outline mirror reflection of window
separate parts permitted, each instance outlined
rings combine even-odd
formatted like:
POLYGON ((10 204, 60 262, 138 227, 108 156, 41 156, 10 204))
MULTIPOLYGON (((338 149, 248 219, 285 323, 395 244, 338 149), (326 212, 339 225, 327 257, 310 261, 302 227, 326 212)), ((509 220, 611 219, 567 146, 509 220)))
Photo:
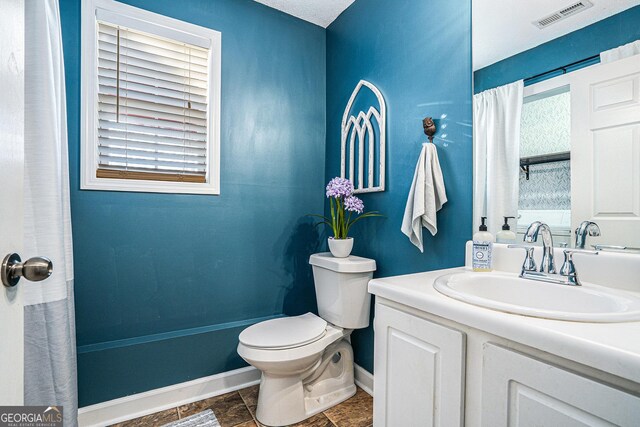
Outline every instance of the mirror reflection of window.
POLYGON ((522 163, 532 163, 520 170, 517 231, 520 241, 529 224, 537 220, 545 222, 552 228, 556 245, 563 242, 569 244, 571 240, 571 176, 569 155, 571 143, 570 93, 568 86, 525 98, 522 111, 520 153, 522 163))

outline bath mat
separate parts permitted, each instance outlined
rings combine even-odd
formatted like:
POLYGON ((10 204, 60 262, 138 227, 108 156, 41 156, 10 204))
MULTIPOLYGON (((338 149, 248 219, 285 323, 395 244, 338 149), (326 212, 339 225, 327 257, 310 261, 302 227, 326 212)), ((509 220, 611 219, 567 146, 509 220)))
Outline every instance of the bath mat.
POLYGON ((220 424, 211 409, 207 409, 207 410, 171 423, 166 424, 162 427, 220 427, 220 424))

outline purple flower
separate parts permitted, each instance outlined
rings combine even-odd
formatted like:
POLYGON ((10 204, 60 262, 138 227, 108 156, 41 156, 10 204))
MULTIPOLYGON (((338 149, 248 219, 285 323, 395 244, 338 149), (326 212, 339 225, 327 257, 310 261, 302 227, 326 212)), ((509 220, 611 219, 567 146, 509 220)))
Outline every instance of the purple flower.
POLYGON ((345 198, 351 196, 353 193, 354 189, 353 185, 350 180, 342 178, 336 177, 331 180, 328 184, 326 188, 326 197, 334 197, 336 198, 341 197, 345 198))
POLYGON ((355 196, 352 195, 345 198, 344 203, 346 210, 360 214, 364 211, 364 204, 362 200, 355 196))

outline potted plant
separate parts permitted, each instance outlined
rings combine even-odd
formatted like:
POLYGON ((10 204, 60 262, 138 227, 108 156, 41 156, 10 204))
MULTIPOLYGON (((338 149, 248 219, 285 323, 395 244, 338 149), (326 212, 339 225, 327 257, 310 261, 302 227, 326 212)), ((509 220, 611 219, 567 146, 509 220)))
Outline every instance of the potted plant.
POLYGON ((331 227, 334 236, 328 238, 328 246, 333 256, 339 258, 344 258, 349 256, 353 247, 353 238, 348 236, 350 228, 358 221, 364 218, 378 216, 383 216, 376 212, 370 212, 364 213, 364 204, 362 200, 354 195, 354 187, 350 180, 344 178, 336 177, 329 182, 326 187, 326 195, 330 202, 330 218, 320 215, 311 215, 323 219, 319 224, 325 224, 331 227))

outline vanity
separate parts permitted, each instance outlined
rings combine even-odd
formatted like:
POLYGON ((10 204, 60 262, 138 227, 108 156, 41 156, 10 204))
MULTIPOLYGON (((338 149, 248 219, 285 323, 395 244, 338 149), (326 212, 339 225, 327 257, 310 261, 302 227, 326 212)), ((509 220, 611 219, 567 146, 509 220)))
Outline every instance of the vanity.
MULTIPOLYGON (((474 273, 466 267, 375 279, 369 283, 369 291, 376 296, 375 310, 374 421, 375 426, 562 426, 640 426, 640 305, 640 258, 636 255, 600 251, 597 257, 575 255, 575 265, 584 286, 568 286, 519 278, 523 260, 523 252, 497 243, 494 247, 494 272, 474 273)), ((470 266, 471 246, 468 242, 466 250, 466 265, 470 266)), ((562 259, 562 248, 554 248, 555 259, 562 259)), ((539 260, 543 249, 537 246, 533 255, 539 260)))
MULTIPOLYGON (((516 21, 523 4, 488 2, 473 7, 474 118, 473 134, 473 232, 486 231, 504 243, 475 257, 493 263, 493 272, 472 272, 471 242, 467 242, 465 267, 370 280, 369 292, 375 295, 374 420, 375 427, 436 426, 525 426, 548 427, 585 426, 640 426, 640 190, 640 54, 620 55, 613 41, 603 56, 582 57, 585 51, 598 53, 591 40, 607 41, 594 24, 556 40, 532 41, 545 33, 533 29, 531 22, 516 21), (516 48, 515 40, 527 40, 532 44, 516 48), (511 233, 509 219, 514 219, 516 237, 511 233), (593 30, 593 40, 584 36, 593 30), (510 45, 507 53, 499 46, 510 45)), ((578 2, 571 10, 594 6, 593 2, 578 2)), ((494 241, 484 233, 479 242, 494 241)))

